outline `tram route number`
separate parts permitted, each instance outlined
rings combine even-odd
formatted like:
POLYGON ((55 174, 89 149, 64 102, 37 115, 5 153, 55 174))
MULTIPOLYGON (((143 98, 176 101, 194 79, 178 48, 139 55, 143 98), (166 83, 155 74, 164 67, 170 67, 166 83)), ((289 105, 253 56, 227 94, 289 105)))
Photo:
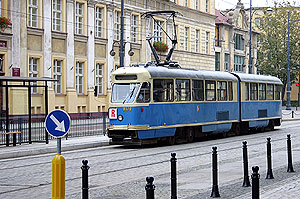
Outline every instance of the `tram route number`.
POLYGON ((130 107, 123 107, 123 111, 131 111, 132 108, 130 107))

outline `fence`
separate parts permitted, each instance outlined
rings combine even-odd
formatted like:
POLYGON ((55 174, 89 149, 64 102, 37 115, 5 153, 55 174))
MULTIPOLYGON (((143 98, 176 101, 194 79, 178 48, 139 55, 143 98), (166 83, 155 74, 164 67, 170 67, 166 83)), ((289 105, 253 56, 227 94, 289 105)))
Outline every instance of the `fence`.
MULTIPOLYGON (((19 132, 16 138, 17 143, 38 142, 45 142, 47 134, 44 123, 45 119, 45 114, 40 114, 38 115, 33 115, 31 119, 31 134, 29 134, 29 127, 28 123, 29 119, 27 115, 9 115, 9 132, 19 132)), ((109 122, 106 111, 99 113, 78 113, 70 114, 71 122, 71 126, 66 138, 67 139, 71 137, 76 137, 98 135, 104 135, 109 122)), ((8 137, 10 145, 13 142, 12 135, 6 135, 2 134, 0 137, 0 145, 5 145, 8 137)), ((2 116, 0 119, 0 133, 6 133, 6 118, 2 116)), ((53 139, 51 135, 48 139, 53 139)))

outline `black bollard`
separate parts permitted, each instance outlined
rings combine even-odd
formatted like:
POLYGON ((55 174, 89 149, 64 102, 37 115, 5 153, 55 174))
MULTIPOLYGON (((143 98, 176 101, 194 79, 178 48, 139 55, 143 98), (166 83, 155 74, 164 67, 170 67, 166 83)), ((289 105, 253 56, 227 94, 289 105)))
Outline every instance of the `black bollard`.
POLYGON ((218 173, 217 164, 217 147, 212 147, 213 151, 212 156, 212 164, 213 180, 213 184, 212 188, 211 197, 216 198, 216 197, 220 197, 219 191, 218 188, 218 180, 217 171, 218 173))
POLYGON ((176 167, 176 163, 177 159, 174 157, 176 157, 176 153, 171 153, 171 157, 172 156, 170 160, 171 164, 171 199, 177 199, 177 184, 176 167))
POLYGON ((288 134, 287 137, 287 145, 288 161, 288 167, 287 172, 295 172, 293 168, 292 160, 292 156, 291 143, 290 134, 288 134))
POLYGON ((294 111, 292 111, 292 118, 294 118, 294 111))
POLYGON ((259 182, 260 176, 258 172, 259 171, 259 167, 257 166, 253 166, 252 169, 253 172, 251 176, 252 180, 252 199, 259 199, 259 182))
POLYGON ((267 174, 266 179, 274 179, 272 170, 272 166, 271 153, 271 138, 269 138, 271 137, 267 138, 267 174))
POLYGON ((248 166, 247 148, 247 141, 242 142, 243 144, 243 158, 244 174, 244 180, 242 185, 243 187, 247 187, 251 186, 250 183, 249 179, 248 166))
POLYGON ((155 185, 153 184, 154 178, 152 177, 146 177, 146 179, 147 183, 145 187, 146 193, 146 199, 154 199, 154 195, 155 185))
POLYGON ((88 199, 88 188, 89 190, 88 183, 88 171, 90 167, 86 164, 88 164, 88 160, 82 160, 83 166, 82 164, 81 170, 82 168, 82 198, 84 199, 88 199))

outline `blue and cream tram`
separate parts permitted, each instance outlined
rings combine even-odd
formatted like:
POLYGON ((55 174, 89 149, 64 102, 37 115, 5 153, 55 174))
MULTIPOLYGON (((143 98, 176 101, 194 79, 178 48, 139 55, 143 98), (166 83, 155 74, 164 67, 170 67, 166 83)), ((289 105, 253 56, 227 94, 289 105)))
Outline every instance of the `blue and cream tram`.
POLYGON ((118 69, 112 73, 112 91, 111 102, 109 110, 110 124, 108 131, 108 135, 112 140, 112 144, 134 144, 155 143, 158 141, 166 141, 170 144, 182 141, 192 142, 195 137, 200 137, 212 133, 222 133, 231 131, 236 134, 248 132, 249 128, 261 128, 270 127, 271 129, 276 125, 280 125, 281 119, 281 108, 280 91, 282 84, 277 77, 243 74, 235 74, 227 72, 209 71, 177 68, 153 65, 140 65, 135 67, 123 67, 118 69))

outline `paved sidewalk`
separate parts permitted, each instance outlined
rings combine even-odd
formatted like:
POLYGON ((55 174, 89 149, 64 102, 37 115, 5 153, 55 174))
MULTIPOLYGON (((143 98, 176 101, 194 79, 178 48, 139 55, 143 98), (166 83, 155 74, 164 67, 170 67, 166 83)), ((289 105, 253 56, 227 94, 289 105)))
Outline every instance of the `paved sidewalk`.
MULTIPOLYGON (((49 140, 49 144, 45 144, 45 142, 41 143, 37 143, 33 142, 32 144, 24 143, 20 145, 14 146, 10 145, 9 147, 4 146, 0 146, 0 159, 4 159, 13 158, 32 155, 36 155, 50 153, 55 153, 57 150, 57 141, 58 140, 54 139, 53 140, 49 140)), ((100 135, 98 136, 91 136, 81 137, 67 138, 69 139, 62 138, 62 152, 67 151, 81 149, 105 146, 109 145, 109 140, 111 139, 106 136, 102 136, 100 135)))

